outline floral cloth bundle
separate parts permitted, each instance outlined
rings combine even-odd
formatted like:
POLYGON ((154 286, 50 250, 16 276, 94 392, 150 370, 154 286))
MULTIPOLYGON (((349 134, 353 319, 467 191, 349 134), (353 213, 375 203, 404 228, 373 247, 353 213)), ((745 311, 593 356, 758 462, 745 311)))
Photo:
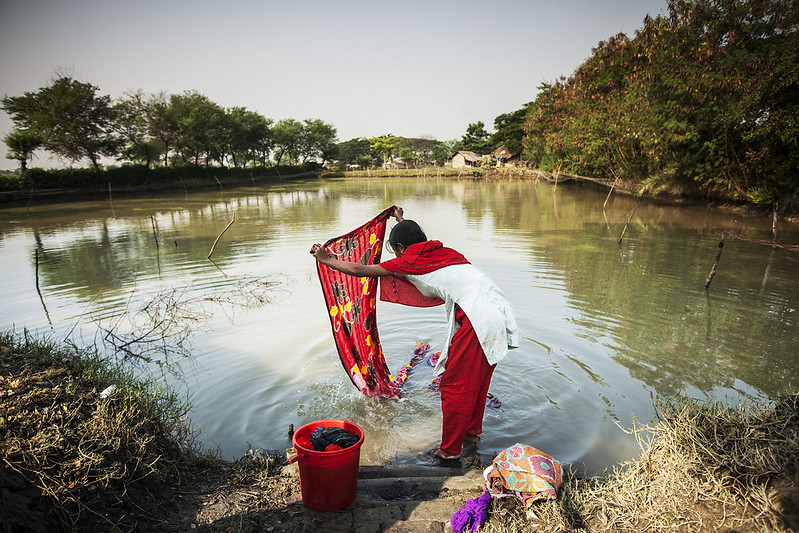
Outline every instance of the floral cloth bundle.
POLYGON ((492 497, 500 497, 516 496, 529 509, 533 502, 542 499, 557 499, 557 489, 562 485, 562 468, 560 463, 549 455, 533 447, 517 443, 499 453, 494 459, 491 465, 484 470, 485 490, 491 493, 492 497))

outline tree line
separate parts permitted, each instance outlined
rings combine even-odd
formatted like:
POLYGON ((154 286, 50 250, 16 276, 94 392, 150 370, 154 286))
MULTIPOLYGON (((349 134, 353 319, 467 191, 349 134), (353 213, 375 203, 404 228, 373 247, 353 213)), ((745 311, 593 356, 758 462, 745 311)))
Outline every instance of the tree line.
POLYGON ((612 180, 637 187, 640 192, 703 193, 710 196, 718 193, 755 203, 772 204, 799 192, 799 0, 668 0, 667 14, 646 18, 632 38, 620 33, 598 44, 573 74, 541 85, 535 99, 494 119, 494 133, 489 133, 482 121, 469 124, 463 138, 449 141, 400 137, 389 134, 338 142, 335 127, 317 119, 273 121, 242 107, 222 108, 194 90, 179 95, 131 93, 114 102, 91 85, 61 75, 39 91, 2 99, 2 106, 17 126, 4 140, 23 170, 32 153, 40 148, 75 161, 88 158, 95 167, 103 156, 150 166, 184 163, 234 166, 337 161, 341 167, 385 165, 396 157, 411 165, 442 164, 459 149, 485 155, 502 145, 536 168, 612 180))
POLYGON ((534 166, 546 170, 558 169, 580 175, 614 179, 638 185, 643 192, 699 190, 709 195, 718 192, 751 202, 769 204, 799 193, 799 7, 796 0, 669 0, 667 16, 647 17, 632 39, 621 33, 597 45, 592 54, 572 75, 541 86, 524 122, 524 155, 534 166))
POLYGON ((483 122, 471 123, 462 139, 443 141, 427 138, 407 138, 389 134, 338 142, 336 128, 318 119, 274 121, 244 107, 224 108, 197 91, 186 91, 180 94, 129 92, 114 102, 110 96, 99 94, 99 87, 62 74, 56 76, 45 86, 18 96, 5 96, 0 102, 0 107, 10 115, 16 128, 3 138, 9 149, 8 158, 18 161, 22 174, 37 150, 43 150, 73 162, 87 161, 97 170, 103 157, 148 167, 181 165, 247 167, 337 161, 340 167, 357 166, 363 168, 388 164, 396 158, 413 167, 432 164, 443 165, 457 150, 468 150, 487 155, 499 144, 508 144, 517 154, 522 148, 522 127, 524 116, 518 112, 497 117, 495 134, 488 133, 483 122))
POLYGON ((58 74, 48 85, 20 96, 4 97, 0 105, 11 117, 15 127, 4 139, 10 151, 8 157, 18 161, 23 173, 35 151, 41 149, 75 162, 88 159, 94 168, 99 168, 101 158, 106 157, 147 166, 185 164, 208 166, 213 164, 238 168, 332 160, 337 142, 337 128, 318 119, 295 120, 285 119, 276 122, 244 107, 222 107, 197 91, 187 91, 181 94, 130 92, 113 102, 110 96, 99 94, 99 87, 58 74))

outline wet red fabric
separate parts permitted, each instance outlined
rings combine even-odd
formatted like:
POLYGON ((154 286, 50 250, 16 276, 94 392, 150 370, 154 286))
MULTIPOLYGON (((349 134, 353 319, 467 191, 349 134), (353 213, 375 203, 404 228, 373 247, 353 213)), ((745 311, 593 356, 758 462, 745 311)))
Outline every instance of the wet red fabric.
POLYGON ((459 326, 450 343, 447 367, 440 381, 441 402, 443 415, 441 449, 446 453, 452 455, 460 455, 463 441, 466 435, 480 435, 482 431, 482 424, 488 390, 495 365, 489 365, 472 325, 465 313, 457 305, 455 319, 459 326))
MULTIPOLYGON (((399 389, 386 364, 378 335, 376 305, 378 285, 376 278, 360 278, 341 273, 317 262, 317 269, 334 336, 336 347, 343 365, 354 385, 366 395, 395 398, 399 396, 399 389)), ((379 264, 382 251, 387 221, 395 209, 393 205, 362 226, 344 235, 328 240, 324 246, 328 254, 332 254, 342 261, 359 262, 363 264, 379 264)))

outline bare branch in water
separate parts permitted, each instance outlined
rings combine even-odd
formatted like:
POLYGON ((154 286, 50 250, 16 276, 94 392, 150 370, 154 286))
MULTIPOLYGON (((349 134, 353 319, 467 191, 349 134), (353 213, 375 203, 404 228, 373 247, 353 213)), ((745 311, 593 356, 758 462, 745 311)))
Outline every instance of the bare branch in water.
POLYGON ((226 310, 230 308, 244 309, 257 307, 271 302, 278 283, 260 278, 249 278, 239 281, 238 286, 210 293, 192 294, 191 287, 176 288, 156 295, 138 305, 133 304, 135 289, 128 299, 124 308, 117 314, 96 322, 101 333, 101 340, 105 349, 121 355, 125 359, 134 359, 170 368, 177 358, 189 358, 191 354, 189 341, 199 324, 213 316, 212 306, 226 310))

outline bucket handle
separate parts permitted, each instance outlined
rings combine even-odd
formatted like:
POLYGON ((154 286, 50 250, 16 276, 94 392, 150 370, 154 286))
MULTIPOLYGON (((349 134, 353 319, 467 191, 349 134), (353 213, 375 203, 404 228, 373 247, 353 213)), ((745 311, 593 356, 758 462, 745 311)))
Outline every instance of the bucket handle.
POLYGON ((288 464, 292 464, 298 461, 300 457, 300 453, 298 449, 296 447, 292 447, 287 450, 287 453, 293 452, 293 456, 292 454, 288 459, 288 464))

